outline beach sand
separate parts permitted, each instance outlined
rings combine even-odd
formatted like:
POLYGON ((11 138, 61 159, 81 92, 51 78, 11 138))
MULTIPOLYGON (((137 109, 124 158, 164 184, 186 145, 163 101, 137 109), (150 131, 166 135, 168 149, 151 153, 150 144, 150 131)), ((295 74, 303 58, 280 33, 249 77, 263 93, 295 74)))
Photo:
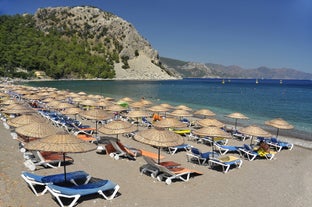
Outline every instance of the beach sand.
MULTIPOLYGON (((94 196, 80 199, 77 206, 83 207, 100 206, 113 207, 130 206, 172 206, 245 206, 251 206, 255 207, 270 206, 296 207, 311 206, 312 200, 312 153, 311 149, 295 146, 293 150, 283 150, 277 153, 275 159, 270 161, 259 159, 252 161, 244 160, 242 167, 238 169, 232 169, 225 174, 217 170, 191 163, 186 161, 186 151, 179 152, 174 155, 169 155, 165 151, 161 151, 166 160, 172 160, 180 163, 185 167, 203 172, 203 175, 193 177, 187 182, 178 181, 168 185, 146 175, 140 175, 139 168, 146 163, 141 156, 135 162, 125 159, 115 160, 106 154, 100 154, 95 151, 86 153, 68 154, 75 159, 74 164, 67 166, 67 171, 84 170, 94 177, 111 180, 120 185, 119 195, 112 200, 108 201, 99 196, 94 196)), ((18 142, 11 138, 9 130, 5 129, 1 122, 0 129, 0 148, 1 152, 0 161, 0 207, 28 207, 59 206, 49 193, 36 197, 21 177, 21 171, 30 171, 23 165, 24 159, 18 148, 18 142)), ((157 149, 134 140, 119 136, 123 144, 157 153, 157 149)), ((64 172, 62 168, 52 169, 39 167, 35 172, 37 174, 46 175, 64 172)), ((186 139, 186 142, 204 151, 211 151, 211 146, 195 143, 186 139)), ((242 145, 243 141, 230 140, 228 145, 242 145)), ((246 143, 251 142, 247 139, 246 143)))

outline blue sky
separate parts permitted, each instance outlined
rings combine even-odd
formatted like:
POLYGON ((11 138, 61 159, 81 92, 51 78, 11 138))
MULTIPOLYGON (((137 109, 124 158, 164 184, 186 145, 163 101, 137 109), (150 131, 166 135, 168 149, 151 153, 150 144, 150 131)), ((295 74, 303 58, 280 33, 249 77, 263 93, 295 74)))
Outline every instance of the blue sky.
POLYGON ((155 1, 141 0, 62 0, 0 0, 0 15, 9 15, 27 13, 34 14, 37 9, 45 7, 87 5, 94 6, 117 15, 129 22, 137 29, 139 33, 151 43, 152 47, 158 51, 160 56, 187 61, 206 63, 214 63, 226 65, 237 65, 247 69, 262 66, 277 68, 283 67, 296 69, 302 71, 312 73, 312 0, 195 0, 191 1, 185 0, 159 0, 155 1))

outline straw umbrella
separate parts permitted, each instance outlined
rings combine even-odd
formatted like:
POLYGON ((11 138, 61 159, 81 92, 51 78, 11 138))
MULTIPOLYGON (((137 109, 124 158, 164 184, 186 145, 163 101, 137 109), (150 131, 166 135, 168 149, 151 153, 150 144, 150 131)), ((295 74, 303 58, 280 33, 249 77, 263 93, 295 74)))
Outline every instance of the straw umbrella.
POLYGON ((208 116, 215 116, 216 114, 208 109, 201 109, 194 112, 195 115, 201 115, 205 117, 206 118, 208 116))
POLYGON ((58 130, 57 128, 45 121, 41 122, 34 122, 30 124, 24 125, 16 128, 15 131, 18 134, 22 136, 28 137, 27 141, 29 141, 29 137, 34 138, 42 138, 51 135, 56 134, 58 130))
POLYGON ((60 103, 59 104, 54 106, 53 108, 59 110, 66 109, 67 108, 71 108, 75 106, 71 104, 66 102, 62 102, 60 103))
POLYGON ((145 106, 153 104, 152 101, 147 100, 143 98, 142 100, 141 98, 141 101, 145 106))
POLYGON ((75 119, 77 119, 76 115, 82 112, 82 110, 80 108, 76 107, 71 107, 69 108, 64 109, 66 110, 61 111, 62 114, 67 115, 74 115, 75 117, 75 119))
POLYGON ((97 102, 93 100, 89 99, 85 99, 87 100, 83 100, 78 104, 85 106, 86 106, 87 110, 88 109, 91 107, 96 106, 97 102))
POLYGON ((238 112, 234 112, 236 113, 232 113, 228 115, 227 116, 227 117, 235 119, 235 129, 236 131, 237 124, 237 120, 240 119, 250 119, 248 117, 238 112))
POLYGON ((173 106, 167 103, 163 103, 161 104, 160 105, 160 106, 170 109, 175 108, 173 106))
POLYGON ((160 112, 165 112, 165 116, 166 116, 166 112, 170 111, 170 109, 162 106, 160 105, 157 105, 153 106, 147 109, 150 111, 155 112, 153 113, 157 112, 158 116, 160 112))
POLYGON ((43 117, 37 116, 39 115, 31 114, 24 114, 22 115, 12 119, 9 119, 7 122, 7 124, 13 127, 18 127, 29 124, 36 122, 42 122, 44 121, 43 117))
POLYGON ((276 128, 277 128, 276 138, 278 138, 279 130, 280 129, 292 129, 294 128, 293 125, 289 124, 289 123, 281 118, 275 118, 277 119, 273 119, 265 122, 266 125, 272 126, 276 128))
POLYGON ((135 101, 131 98, 129 97, 125 97, 121 99, 118 101, 125 102, 131 102, 135 101))
MULTIPOLYGON (((204 127, 199 129, 193 130, 192 133, 199 136, 207 136, 212 138, 212 143, 213 141, 212 148, 212 153, 214 150, 214 139, 215 137, 226 138, 231 138, 231 135, 227 133, 218 127, 214 126, 207 126, 209 127, 204 127)), ((213 152, 212 155, 214 156, 213 152)))
POLYGON ((175 109, 180 110, 190 111, 193 110, 189 107, 184 105, 178 105, 180 106, 176 106, 175 109))
MULTIPOLYGON (((91 151, 97 149, 96 145, 86 142, 76 137, 75 135, 66 133, 60 133, 49 136, 48 136, 42 139, 36 140, 32 142, 26 144, 25 147, 26 149, 31 150, 45 151, 62 153, 64 162, 65 163, 65 157, 67 152, 68 153, 79 153, 91 151)), ((66 164, 65 164, 64 165, 64 179, 66 182, 66 164)))
POLYGON ((163 147, 169 147, 176 146, 180 145, 184 143, 182 136, 171 131, 161 128, 155 129, 157 128, 151 128, 153 129, 149 129, 138 132, 134 137, 137 141, 153 146, 158 147, 158 163, 160 163, 160 148, 163 147))
POLYGON ((159 112, 157 113, 162 112, 166 112, 170 110, 169 108, 164 107, 160 105, 157 105, 153 106, 147 109, 150 111, 155 112, 159 112))
POLYGON ((125 115, 127 116, 125 117, 136 118, 137 120, 137 128, 138 130, 139 123, 138 119, 144 117, 148 117, 149 115, 149 113, 145 111, 142 111, 138 110, 136 111, 131 111, 125 115))
POLYGON ((218 127, 220 128, 224 126, 224 123, 221 122, 216 119, 201 119, 203 120, 199 120, 198 119, 197 124, 203 127, 214 126, 218 127))
POLYGON ((98 131, 98 127, 97 122, 101 120, 105 120, 112 119, 113 117, 113 115, 108 113, 105 111, 101 109, 90 109, 92 110, 82 111, 80 114, 81 116, 86 118, 88 119, 95 120, 96 126, 96 135, 98 131))
POLYGON ((118 141, 118 136, 119 134, 128 133, 132 133, 130 132, 136 131, 136 127, 132 124, 131 123, 120 120, 116 120, 104 125, 99 128, 99 132, 110 135, 115 134, 117 135, 117 139, 118 141))
POLYGON ((126 108, 122 106, 117 104, 112 104, 114 105, 110 105, 106 107, 106 110, 116 112, 118 112, 126 110, 126 108))
POLYGON ((25 105, 17 104, 17 105, 6 108, 3 112, 3 113, 10 114, 18 114, 33 113, 36 111, 34 110, 33 109, 26 106, 25 105))
POLYGON ((166 118, 164 119, 163 119, 159 121, 154 123, 154 127, 165 128, 172 128, 170 127, 178 128, 182 128, 187 127, 186 124, 174 118, 166 118))
MULTIPOLYGON (((259 137, 270 137, 271 135, 270 133, 255 125, 250 125, 252 126, 245 127, 241 129, 240 128, 240 132, 246 135, 252 136, 252 137, 253 138, 253 136, 259 137)), ((251 145, 253 140, 252 138, 251 141, 251 145)))
POLYGON ((145 106, 144 103, 143 103, 140 101, 136 102, 130 103, 130 107, 133 108, 143 108, 145 106))

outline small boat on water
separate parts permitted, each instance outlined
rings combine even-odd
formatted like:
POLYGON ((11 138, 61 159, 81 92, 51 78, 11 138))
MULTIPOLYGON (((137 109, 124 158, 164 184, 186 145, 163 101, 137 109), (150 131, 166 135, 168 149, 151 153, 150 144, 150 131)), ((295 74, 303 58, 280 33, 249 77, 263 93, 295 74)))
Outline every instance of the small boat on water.
POLYGON ((256 80, 256 84, 260 83, 259 82, 257 78, 256 80))
POLYGON ((280 84, 283 84, 283 82, 284 81, 280 80, 280 84))

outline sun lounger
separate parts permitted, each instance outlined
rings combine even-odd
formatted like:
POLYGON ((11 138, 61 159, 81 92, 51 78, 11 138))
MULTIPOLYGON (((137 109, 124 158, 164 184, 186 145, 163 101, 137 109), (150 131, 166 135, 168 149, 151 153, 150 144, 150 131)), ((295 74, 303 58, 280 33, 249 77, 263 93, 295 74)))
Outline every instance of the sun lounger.
POLYGON ((279 140, 273 137, 269 139, 266 139, 267 144, 273 147, 279 152, 284 148, 286 148, 290 150, 292 150, 292 149, 294 145, 291 143, 286 142, 282 141, 279 140))
POLYGON ((190 152, 186 154, 187 159, 189 162, 193 161, 197 161, 198 164, 203 165, 209 160, 212 155, 217 156, 219 156, 219 154, 215 152, 201 152, 198 148, 192 147, 190 152))
MULTIPOLYGON (((33 166, 37 166, 41 165, 45 167, 47 167, 56 168, 61 166, 62 162, 64 162, 64 158, 62 154, 52 152, 34 151, 32 152, 33 156, 32 159, 27 160, 24 162, 25 166, 29 168, 31 170, 35 170, 36 167, 34 168, 33 166)), ((69 157, 70 156, 65 156, 65 162, 74 162, 73 158, 69 157)))
POLYGON ((86 131, 77 131, 73 134, 76 136, 80 139, 84 140, 85 141, 93 143, 97 141, 97 139, 90 134, 85 132, 86 131))
POLYGON ((272 160, 274 157, 276 153, 277 152, 272 151, 268 152, 259 153, 255 150, 253 148, 252 149, 250 145, 244 144, 244 147, 239 149, 239 150, 243 156, 246 156, 249 161, 251 161, 255 159, 257 157, 264 157, 268 160, 272 160))
POLYGON ((232 136, 242 141, 244 141, 248 138, 250 138, 250 136, 246 135, 243 134, 237 131, 235 131, 235 133, 234 131, 232 135, 234 135, 232 136))
POLYGON ((185 168, 183 167, 179 167, 167 168, 161 165, 158 165, 159 171, 160 174, 156 176, 159 181, 161 181, 165 180, 165 183, 169 185, 170 183, 171 185, 172 181, 176 179, 181 180, 185 182, 189 181, 191 174, 196 174, 200 175, 203 174, 203 173, 185 168))
MULTIPOLYGON (((63 183, 65 182, 65 178, 64 174, 57 174, 45 176, 37 175, 32 173, 26 172, 22 172, 21 176, 35 194, 37 196, 45 194, 46 190, 48 189, 45 189, 40 193, 37 188, 37 186, 40 186, 45 187, 47 183, 52 183, 56 184, 59 183, 63 183)), ((66 181, 68 181, 74 184, 75 185, 77 185, 78 181, 82 181, 83 184, 87 184, 90 180, 91 176, 85 172, 83 171, 77 171, 73 172, 70 172, 66 173, 66 181)))
POLYGON ((185 151, 190 151, 191 147, 191 145, 187 144, 183 144, 181 145, 170 147, 168 147, 168 152, 172 155, 173 155, 178 151, 184 150, 185 151))
POLYGON ((143 166, 141 169, 141 173, 149 172, 151 173, 151 177, 155 178, 155 177, 160 181, 165 180, 166 184, 168 184, 168 185, 172 183, 172 180, 177 179, 187 182, 192 174, 203 174, 200 172, 181 167, 179 163, 173 162, 172 161, 162 162, 158 163, 153 160, 146 157, 143 157, 147 163, 147 165, 143 166))
MULTIPOLYGON (((120 142, 114 142, 118 144, 116 146, 116 144, 114 145, 111 143, 105 145, 105 149, 106 153, 107 154, 114 158, 118 160, 120 157, 120 156, 124 156, 128 158, 133 159, 131 160, 136 159, 136 157, 142 156, 146 156, 154 159, 158 159, 158 154, 148 151, 141 149, 134 148, 126 146, 125 146, 120 142), (126 156, 131 156, 129 157, 126 156), (116 156, 117 154, 118 156, 116 156)), ((160 155, 159 158, 162 159, 165 157, 160 155)))
POLYGON ((214 144, 217 150, 219 150, 219 152, 221 155, 225 155, 228 152, 238 152, 239 154, 239 149, 244 147, 240 146, 242 147, 237 146, 221 145, 217 143, 214 144))
POLYGON ((157 164, 169 168, 177 167, 181 165, 181 164, 171 161, 165 161, 157 163, 154 159, 149 157, 143 156, 143 159, 146 161, 147 165, 142 166, 140 170, 141 174, 146 174, 144 173, 149 172, 151 176, 151 177, 156 178, 159 173, 159 168, 158 170, 157 164))
POLYGON ((113 158, 116 160, 117 160, 121 157, 123 157, 127 158, 131 160, 135 160, 137 155, 139 154, 139 151, 135 152, 123 146, 120 142, 110 141, 110 144, 107 144, 105 147, 107 155, 108 154, 113 158))
POLYGON ((226 157, 213 158, 208 161, 209 165, 211 168, 215 166, 221 166, 222 168, 223 173, 227 173, 229 170, 231 165, 232 166, 237 166, 235 167, 240 168, 243 162, 241 159, 233 156, 224 156, 226 157))
POLYGON ((47 190, 51 193, 53 197, 55 197, 59 204, 63 207, 64 207, 64 205, 61 199, 62 198, 66 198, 73 199, 69 205, 67 206, 72 207, 73 207, 81 196, 84 196, 98 193, 99 194, 103 196, 106 200, 110 200, 114 198, 119 190, 120 186, 116 184, 109 180, 98 180, 100 181, 93 182, 83 185, 68 187, 61 186, 52 184, 47 184, 46 186, 47 190))

